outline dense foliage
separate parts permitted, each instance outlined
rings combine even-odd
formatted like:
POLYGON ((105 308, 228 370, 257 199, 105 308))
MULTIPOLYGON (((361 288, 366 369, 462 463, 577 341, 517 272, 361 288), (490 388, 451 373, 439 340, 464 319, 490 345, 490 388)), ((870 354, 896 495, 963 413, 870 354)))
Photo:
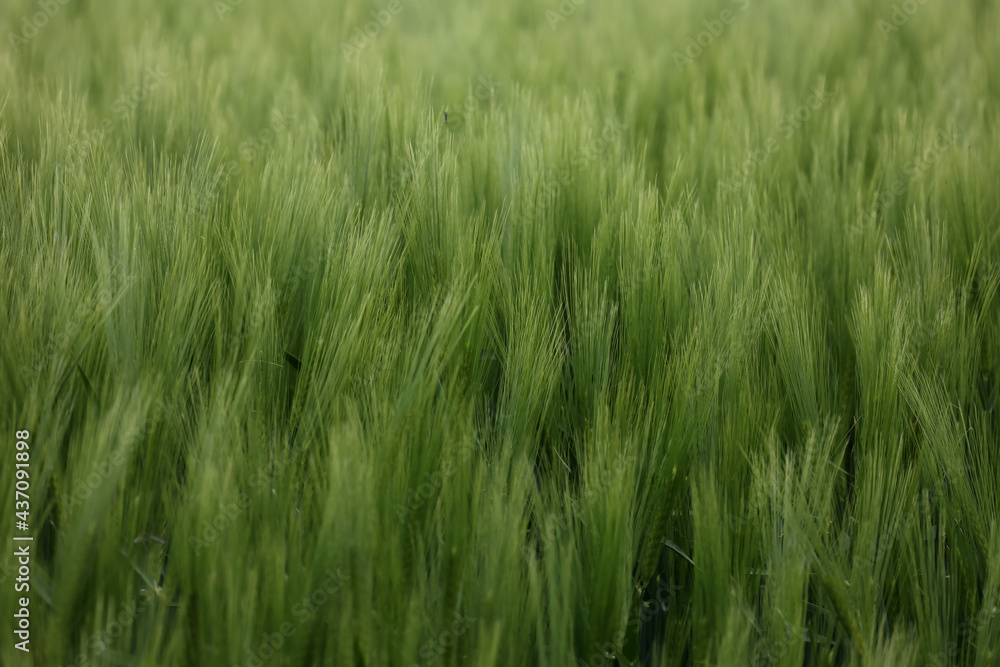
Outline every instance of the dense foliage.
MULTIPOLYGON (((452 2, 417 0, 268 3, 261 0, 11 0, 0 7, 0 444, 0 536, 31 535, 31 653, 14 649, 12 613, 4 612, 0 665, 472 665, 977 665, 1000 665, 1000 106, 1000 6, 988 0, 803 0, 452 2), (16 431, 30 431, 30 529, 15 527, 16 431)), ((18 561, 8 548, 0 558, 0 609, 15 610, 18 561)))

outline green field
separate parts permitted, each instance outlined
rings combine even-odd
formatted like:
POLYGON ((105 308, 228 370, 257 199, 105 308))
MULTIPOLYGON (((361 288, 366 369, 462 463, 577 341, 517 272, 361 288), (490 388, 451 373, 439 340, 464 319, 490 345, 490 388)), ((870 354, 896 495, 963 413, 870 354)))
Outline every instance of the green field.
POLYGON ((0 482, 0 666, 303 666, 704 666, 1000 666, 1000 4, 991 0, 631 0, 496 1, 7 0, 0 7, 0 482))

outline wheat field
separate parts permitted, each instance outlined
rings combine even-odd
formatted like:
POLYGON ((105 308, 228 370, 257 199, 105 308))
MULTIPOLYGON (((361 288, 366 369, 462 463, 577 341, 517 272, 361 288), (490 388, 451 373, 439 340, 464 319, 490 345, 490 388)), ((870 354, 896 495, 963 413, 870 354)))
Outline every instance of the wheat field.
POLYGON ((976 666, 1000 665, 1000 6, 990 0, 501 1, 9 0, 0 7, 0 537, 0 666, 284 666, 976 666))

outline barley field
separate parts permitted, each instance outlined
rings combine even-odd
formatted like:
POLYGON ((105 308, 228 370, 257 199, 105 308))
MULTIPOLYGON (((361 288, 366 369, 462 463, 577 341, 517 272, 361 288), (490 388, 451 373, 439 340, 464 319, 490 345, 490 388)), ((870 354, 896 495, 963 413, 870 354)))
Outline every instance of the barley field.
POLYGON ((419 667, 584 666, 1000 666, 1000 4, 989 0, 538 0, 333 0, 9 0, 0 6, 0 532, 0 666, 419 667))

